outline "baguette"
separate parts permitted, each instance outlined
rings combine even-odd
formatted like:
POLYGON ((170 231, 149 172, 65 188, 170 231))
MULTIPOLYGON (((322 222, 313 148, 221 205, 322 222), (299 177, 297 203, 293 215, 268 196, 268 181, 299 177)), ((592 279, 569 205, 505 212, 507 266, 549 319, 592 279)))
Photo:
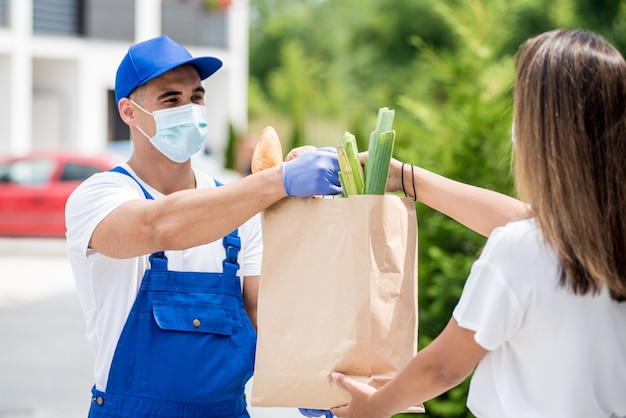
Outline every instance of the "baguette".
POLYGON ((283 158, 282 146, 277 133, 272 126, 266 126, 261 132, 251 159, 251 172, 253 173, 282 164, 283 158))
POLYGON ((314 150, 317 148, 315 146, 309 145, 302 145, 304 146, 297 147, 292 149, 286 156, 284 161, 286 162, 291 160, 297 157, 303 153, 309 151, 314 150))

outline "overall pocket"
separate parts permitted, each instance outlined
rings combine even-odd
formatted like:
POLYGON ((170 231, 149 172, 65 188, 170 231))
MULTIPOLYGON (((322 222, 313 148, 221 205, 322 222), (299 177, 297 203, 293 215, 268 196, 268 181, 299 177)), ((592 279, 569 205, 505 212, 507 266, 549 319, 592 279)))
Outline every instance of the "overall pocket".
MULTIPOLYGON (((140 315, 140 332, 145 334, 138 339, 135 370, 137 377, 144 375, 135 381, 136 388, 145 385, 148 396, 179 402, 201 403, 214 402, 229 399, 241 391, 252 373, 255 341, 244 321, 248 321, 247 316, 243 317, 237 298, 229 295, 216 295, 211 295, 212 302, 180 302, 180 294, 177 301, 161 300, 153 300, 151 314, 140 315), (220 298, 220 303, 211 303, 220 298)), ((192 299, 197 299, 197 293, 192 299)))

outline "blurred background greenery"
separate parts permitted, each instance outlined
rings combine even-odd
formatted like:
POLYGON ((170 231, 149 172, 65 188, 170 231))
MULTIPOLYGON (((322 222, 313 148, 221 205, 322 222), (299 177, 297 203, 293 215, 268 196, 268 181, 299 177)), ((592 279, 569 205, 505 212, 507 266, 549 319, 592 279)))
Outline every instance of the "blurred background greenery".
MULTIPOLYGON (((512 107, 512 90, 515 51, 525 39, 554 28, 582 28, 598 32, 622 52, 626 51, 626 1, 616 0, 251 0, 249 117, 250 135, 256 136, 265 125, 272 125, 278 130, 285 152, 298 145, 336 146, 346 129, 357 135, 360 150, 367 150, 367 139, 375 124, 378 109, 385 106, 396 110, 394 124, 397 134, 394 156, 451 178, 513 195, 510 166, 512 107)), ((442 330, 450 317, 470 268, 485 242, 484 238, 421 204, 417 204, 419 227, 419 348, 424 347, 442 330)), ((427 417, 472 417, 465 405, 469 379, 464 384, 426 403, 427 417)), ((235 140, 249 133, 231 132, 231 149, 235 148, 235 140)))

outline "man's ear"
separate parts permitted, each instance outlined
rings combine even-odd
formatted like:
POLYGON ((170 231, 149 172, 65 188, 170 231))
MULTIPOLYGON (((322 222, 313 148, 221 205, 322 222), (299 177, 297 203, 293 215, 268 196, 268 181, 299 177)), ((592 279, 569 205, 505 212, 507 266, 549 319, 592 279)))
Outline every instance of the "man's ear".
POLYGON ((121 118, 125 123, 132 126, 134 124, 135 120, 134 110, 129 99, 127 98, 121 98, 118 103, 118 111, 121 118))

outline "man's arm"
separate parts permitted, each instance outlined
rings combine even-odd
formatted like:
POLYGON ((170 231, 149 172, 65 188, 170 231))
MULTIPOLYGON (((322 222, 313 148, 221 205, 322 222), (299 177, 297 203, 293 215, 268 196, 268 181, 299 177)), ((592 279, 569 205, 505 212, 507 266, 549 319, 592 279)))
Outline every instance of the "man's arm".
POLYGON ((320 148, 302 155, 281 165, 264 170, 227 185, 211 189, 192 189, 179 191, 156 200, 132 200, 121 205, 104 218, 95 229, 90 239, 89 246, 102 254, 116 258, 127 258, 151 253, 161 250, 181 250, 217 240, 240 226, 254 215, 286 196, 300 196, 329 195, 342 193, 338 178, 339 166, 335 148, 320 148))
POLYGON ((286 196, 283 184, 281 167, 274 167, 246 177, 236 182, 218 188, 185 190, 171 194, 156 200, 133 200, 123 204, 105 217, 95 229, 90 240, 90 247, 105 255, 116 258, 127 258, 152 253, 156 251, 185 249, 217 240, 231 232, 257 213, 286 196))

